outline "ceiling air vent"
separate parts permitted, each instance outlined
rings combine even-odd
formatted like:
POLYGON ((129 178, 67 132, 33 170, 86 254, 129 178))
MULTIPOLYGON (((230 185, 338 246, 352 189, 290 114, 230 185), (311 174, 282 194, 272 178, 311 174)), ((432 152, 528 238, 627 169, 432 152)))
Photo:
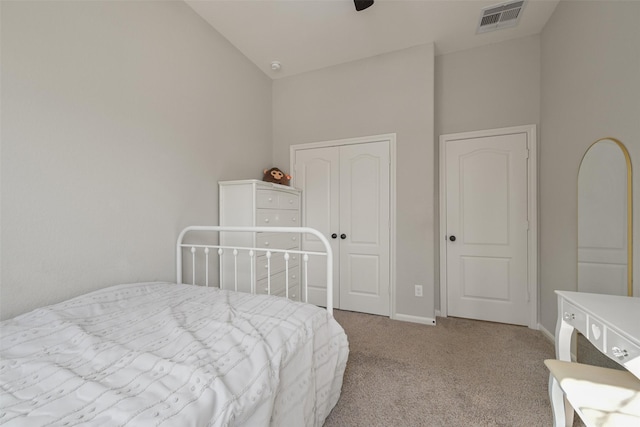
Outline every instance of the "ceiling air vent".
POLYGON ((514 26, 518 23, 525 1, 521 0, 522 1, 512 1, 484 8, 477 29, 477 33, 481 33, 514 26))

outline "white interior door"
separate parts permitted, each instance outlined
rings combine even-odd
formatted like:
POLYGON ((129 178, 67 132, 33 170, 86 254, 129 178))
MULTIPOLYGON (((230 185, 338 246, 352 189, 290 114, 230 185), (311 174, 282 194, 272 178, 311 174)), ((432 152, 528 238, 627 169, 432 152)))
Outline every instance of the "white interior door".
MULTIPOLYGON (((339 230, 339 188, 340 184, 339 175, 339 151, 335 146, 308 150, 297 150, 295 161, 295 187, 302 189, 302 214, 304 226, 315 228, 329 239, 334 255, 334 275, 333 279, 334 287, 334 307, 339 308, 339 272, 337 258, 339 251, 339 239, 330 237, 339 230)), ((321 259, 314 259, 309 263, 308 280, 308 302, 317 305, 326 306, 326 262, 321 259)), ((302 248, 311 251, 323 251, 325 246, 314 236, 306 233, 302 238, 302 248)))
POLYGON ((526 132, 513 134, 446 141, 444 145, 446 164, 446 269, 447 309, 448 315, 523 325, 529 324, 528 263, 528 181, 527 163, 528 153, 526 132))
MULTIPOLYGON (((302 189, 302 207, 303 225, 320 230, 330 241, 334 254, 334 307, 342 309, 389 316, 390 258, 390 184, 389 141, 295 150, 295 186, 302 189)), ((309 269, 308 302, 323 306, 326 299, 325 263, 314 262, 309 269)), ((302 243, 304 249, 321 250, 319 243, 311 236, 306 236, 302 243)))
POLYGON ((340 309, 383 315, 389 315, 390 251, 389 233, 389 145, 387 141, 373 143, 348 145, 340 147, 340 281, 340 309))

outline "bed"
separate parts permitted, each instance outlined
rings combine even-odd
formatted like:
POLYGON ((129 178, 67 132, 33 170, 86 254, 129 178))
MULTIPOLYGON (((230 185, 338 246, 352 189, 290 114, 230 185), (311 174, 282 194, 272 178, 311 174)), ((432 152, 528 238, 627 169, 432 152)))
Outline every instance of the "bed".
MULTIPOLYGON (((148 426, 321 426, 339 398, 348 354, 347 336, 332 315, 331 293, 329 289, 326 308, 271 295, 258 295, 199 284, 192 271, 193 284, 152 282, 112 286, 54 305, 38 309, 1 323, 0 354, 0 425, 15 426, 71 425, 148 426)), ((256 251, 260 248, 223 248, 215 244, 183 243, 188 232, 246 232, 248 228, 190 227, 181 233, 176 246, 178 282, 186 265, 194 268, 198 249, 206 253, 205 277, 209 281, 209 254, 233 251, 256 251), (182 262, 186 251, 189 262, 182 262)), ((311 253, 311 257, 324 257, 329 272, 331 251, 326 243, 328 251, 311 253)), ((318 233, 304 227, 285 232, 318 233)))

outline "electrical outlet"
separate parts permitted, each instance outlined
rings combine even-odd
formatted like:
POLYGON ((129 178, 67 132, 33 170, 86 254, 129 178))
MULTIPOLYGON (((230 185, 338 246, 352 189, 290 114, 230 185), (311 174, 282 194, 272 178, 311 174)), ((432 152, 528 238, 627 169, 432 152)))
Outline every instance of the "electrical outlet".
POLYGON ((423 289, 422 285, 415 285, 415 296, 418 297, 422 297, 423 295, 423 289))

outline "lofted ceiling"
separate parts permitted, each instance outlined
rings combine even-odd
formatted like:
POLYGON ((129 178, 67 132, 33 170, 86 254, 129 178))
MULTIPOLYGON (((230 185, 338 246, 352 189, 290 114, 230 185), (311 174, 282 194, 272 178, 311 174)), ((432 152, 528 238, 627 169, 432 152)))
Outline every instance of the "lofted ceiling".
POLYGON ((505 2, 497 0, 378 0, 368 9, 356 12, 353 0, 184 0, 189 6, 269 76, 274 79, 314 70, 427 43, 434 43, 436 55, 458 51, 515 38, 537 34, 541 31, 560 0, 526 0, 517 26, 480 34, 476 33, 483 8, 505 2), (273 71, 270 64, 274 61, 281 62, 281 70, 273 71))

